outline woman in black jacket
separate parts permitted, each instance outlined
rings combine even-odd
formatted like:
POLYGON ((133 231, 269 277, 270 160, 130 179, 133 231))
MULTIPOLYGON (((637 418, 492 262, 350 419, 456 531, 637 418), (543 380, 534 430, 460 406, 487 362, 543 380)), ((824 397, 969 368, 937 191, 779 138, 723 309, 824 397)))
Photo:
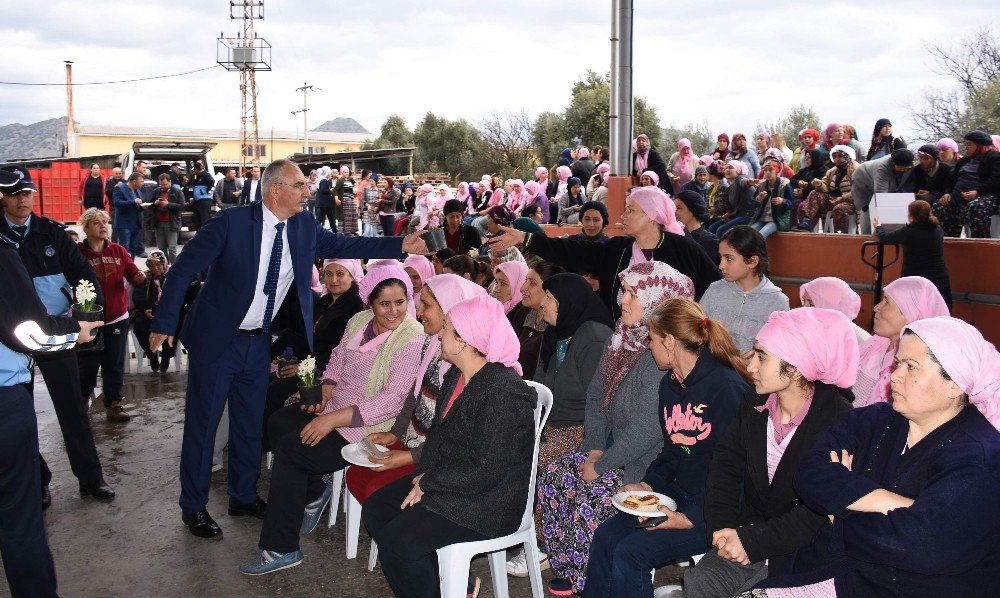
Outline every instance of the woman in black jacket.
POLYGON ((504 233, 492 239, 490 250, 501 251, 524 242, 527 251, 549 262, 562 266, 571 271, 591 273, 600 280, 599 296, 611 312, 613 321, 622 315, 617 299, 621 286, 618 274, 637 261, 655 260, 668 264, 690 278, 695 286, 695 298, 699 299, 711 283, 722 278, 721 273, 701 247, 683 232, 675 217, 675 205, 662 192, 653 187, 634 189, 626 199, 626 208, 622 216, 623 235, 612 237, 604 243, 548 237, 544 235, 529 234, 507 227, 500 227, 504 233))
POLYGON ((454 365, 445 376, 436 406, 435 420, 427 436, 418 469, 412 474, 381 488, 366 500, 361 517, 379 547, 383 571, 395 597, 438 596, 439 581, 435 550, 448 545, 504 536, 518 530, 528 502, 535 434, 533 411, 537 401, 536 393, 520 378, 517 340, 498 300, 482 295, 459 303, 450 309, 441 335, 441 357, 454 365))
POLYGON ((813 179, 821 179, 825 176, 826 170, 824 166, 822 152, 818 149, 812 149, 803 153, 801 168, 790 181, 793 197, 793 203, 790 222, 790 227, 794 229, 800 221, 800 207, 813 189, 812 184, 813 179))
POLYGON ((850 408, 851 388, 857 375, 859 355, 854 331, 848 318, 838 311, 815 308, 802 308, 773 314, 759 333, 748 368, 756 388, 747 392, 735 420, 717 446, 710 466, 704 512, 713 549, 692 569, 685 573, 685 597, 731 596, 747 590, 766 577, 768 568, 780 565, 790 552, 806 545, 827 519, 803 504, 791 481, 797 464, 823 431, 837 423, 850 408))
POLYGON ((906 226, 888 233, 877 218, 872 219, 876 235, 882 243, 898 244, 903 246, 903 259, 901 276, 921 276, 931 281, 937 287, 950 312, 952 305, 952 298, 950 288, 950 276, 943 252, 944 231, 937 218, 933 216, 930 204, 923 200, 915 200, 908 205, 908 222, 906 226))

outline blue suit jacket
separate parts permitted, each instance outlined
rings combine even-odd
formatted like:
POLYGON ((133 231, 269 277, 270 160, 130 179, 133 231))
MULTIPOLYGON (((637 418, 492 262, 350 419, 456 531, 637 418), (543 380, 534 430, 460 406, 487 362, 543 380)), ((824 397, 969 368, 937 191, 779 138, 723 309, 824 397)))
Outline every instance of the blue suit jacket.
POLYGON ((256 201, 257 202, 262 201, 262 186, 259 179, 254 198, 249 197, 252 178, 245 178, 241 192, 240 201, 240 205, 246 205, 256 201))
MULTIPOLYGON (((259 261, 269 256, 270 248, 262 249, 262 203, 256 203, 224 210, 204 224, 192 240, 188 242, 172 266, 151 326, 151 332, 170 335, 175 333, 186 290, 199 273, 208 268, 207 278, 185 321, 181 339, 188 351, 201 363, 212 364, 233 341, 255 294, 259 261)), ((287 234, 296 290, 309 344, 312 348, 313 296, 310 287, 314 258, 402 258, 402 237, 377 238, 347 237, 329 231, 318 225, 310 212, 304 211, 287 220, 287 234)))
POLYGON ((142 208, 135 204, 135 199, 142 199, 129 187, 125 181, 115 186, 112 193, 112 201, 114 209, 114 227, 121 229, 142 229, 142 208))

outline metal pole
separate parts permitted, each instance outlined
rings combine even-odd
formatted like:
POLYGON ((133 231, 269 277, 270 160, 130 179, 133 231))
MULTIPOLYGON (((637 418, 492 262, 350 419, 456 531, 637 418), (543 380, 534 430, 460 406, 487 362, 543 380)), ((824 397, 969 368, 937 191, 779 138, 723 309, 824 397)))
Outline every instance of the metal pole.
POLYGON ((70 157, 75 157, 78 155, 77 148, 75 126, 73 98, 72 75, 72 67, 73 61, 65 61, 66 77, 67 108, 66 149, 66 155, 70 157))
POLYGON ((610 144, 610 162, 613 175, 630 175, 631 143, 633 128, 632 59, 632 40, 633 6, 632 0, 613 0, 612 25, 611 87, 609 116, 610 144))
POLYGON ((309 152, 308 124, 307 117, 308 112, 307 101, 308 92, 314 88, 306 82, 304 82, 303 86, 295 90, 303 92, 303 110, 302 108, 304 127, 304 142, 303 153, 308 154, 309 152))

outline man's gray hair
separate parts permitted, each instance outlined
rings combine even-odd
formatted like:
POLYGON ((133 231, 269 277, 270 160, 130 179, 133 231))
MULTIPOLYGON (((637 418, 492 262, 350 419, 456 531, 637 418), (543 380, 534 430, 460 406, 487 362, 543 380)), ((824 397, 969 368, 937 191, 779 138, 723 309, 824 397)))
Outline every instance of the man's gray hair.
POLYGON ((270 187, 282 177, 282 171, 287 167, 298 168, 296 164, 287 159, 279 159, 270 163, 264 170, 261 177, 261 195, 263 199, 268 196, 270 187))

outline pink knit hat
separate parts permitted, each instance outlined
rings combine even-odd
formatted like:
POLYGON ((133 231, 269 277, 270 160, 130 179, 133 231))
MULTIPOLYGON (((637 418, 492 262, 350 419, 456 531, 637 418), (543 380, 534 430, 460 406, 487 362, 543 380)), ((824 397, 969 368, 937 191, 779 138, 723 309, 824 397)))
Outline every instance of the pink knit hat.
POLYGON ((646 214, 652 220, 660 224, 669 232, 682 236, 684 235, 683 225, 676 220, 675 212, 676 208, 674 203, 667 194, 656 186, 635 188, 627 197, 637 204, 646 214))
POLYGON ((511 325, 505 316, 502 304, 494 298, 486 296, 478 296, 458 303, 448 311, 448 317, 459 337, 483 354, 489 362, 502 364, 515 370, 519 376, 524 372, 518 362, 520 344, 511 325))
POLYGON ((522 298, 521 289, 526 279, 528 272, 528 267, 525 263, 518 261, 510 261, 499 264, 493 269, 494 275, 500 270, 509 280, 511 297, 503 304, 505 314, 508 313, 521 302, 522 298))
POLYGON ((897 305, 908 323, 927 318, 950 315, 948 308, 937 288, 928 279, 918 276, 901 277, 884 287, 884 293, 890 296, 897 305))
POLYGON ((409 301, 413 294, 412 284, 409 275, 402 267, 391 265, 387 265, 370 269, 359 285, 359 289, 361 297, 365 304, 370 306, 370 296, 374 288, 380 283, 388 279, 398 279, 403 283, 406 289, 406 296, 409 301))
POLYGON ((773 311, 755 339, 761 346, 784 361, 796 367, 808 381, 818 381, 844 388, 852 388, 857 377, 859 364, 859 353, 856 334, 850 322, 844 314, 834 310, 818 308, 799 308, 788 311, 773 311))
POLYGON ((954 153, 958 153, 959 149, 957 142, 951 138, 941 138, 936 144, 936 146, 939 150, 944 149, 948 149, 954 153))
POLYGON ((949 317, 934 317, 914 322, 906 326, 925 343, 947 375, 968 395, 969 400, 1000 431, 1000 355, 992 344, 986 341, 976 328, 961 320, 949 317))
POLYGON ((347 270, 351 275, 355 283, 359 283, 364 277, 364 271, 362 267, 361 260, 357 259, 337 259, 333 260, 325 260, 323 263, 323 270, 330 264, 336 264, 341 266, 347 270))
POLYGON ((653 182, 654 187, 659 185, 659 178, 658 174, 651 170, 646 171, 642 172, 642 176, 648 176, 653 182))
POLYGON ((804 302, 805 295, 808 293, 814 307, 837 310, 852 320, 856 319, 860 311, 861 305, 860 296, 844 281, 835 277, 820 277, 800 286, 800 299, 804 302))

